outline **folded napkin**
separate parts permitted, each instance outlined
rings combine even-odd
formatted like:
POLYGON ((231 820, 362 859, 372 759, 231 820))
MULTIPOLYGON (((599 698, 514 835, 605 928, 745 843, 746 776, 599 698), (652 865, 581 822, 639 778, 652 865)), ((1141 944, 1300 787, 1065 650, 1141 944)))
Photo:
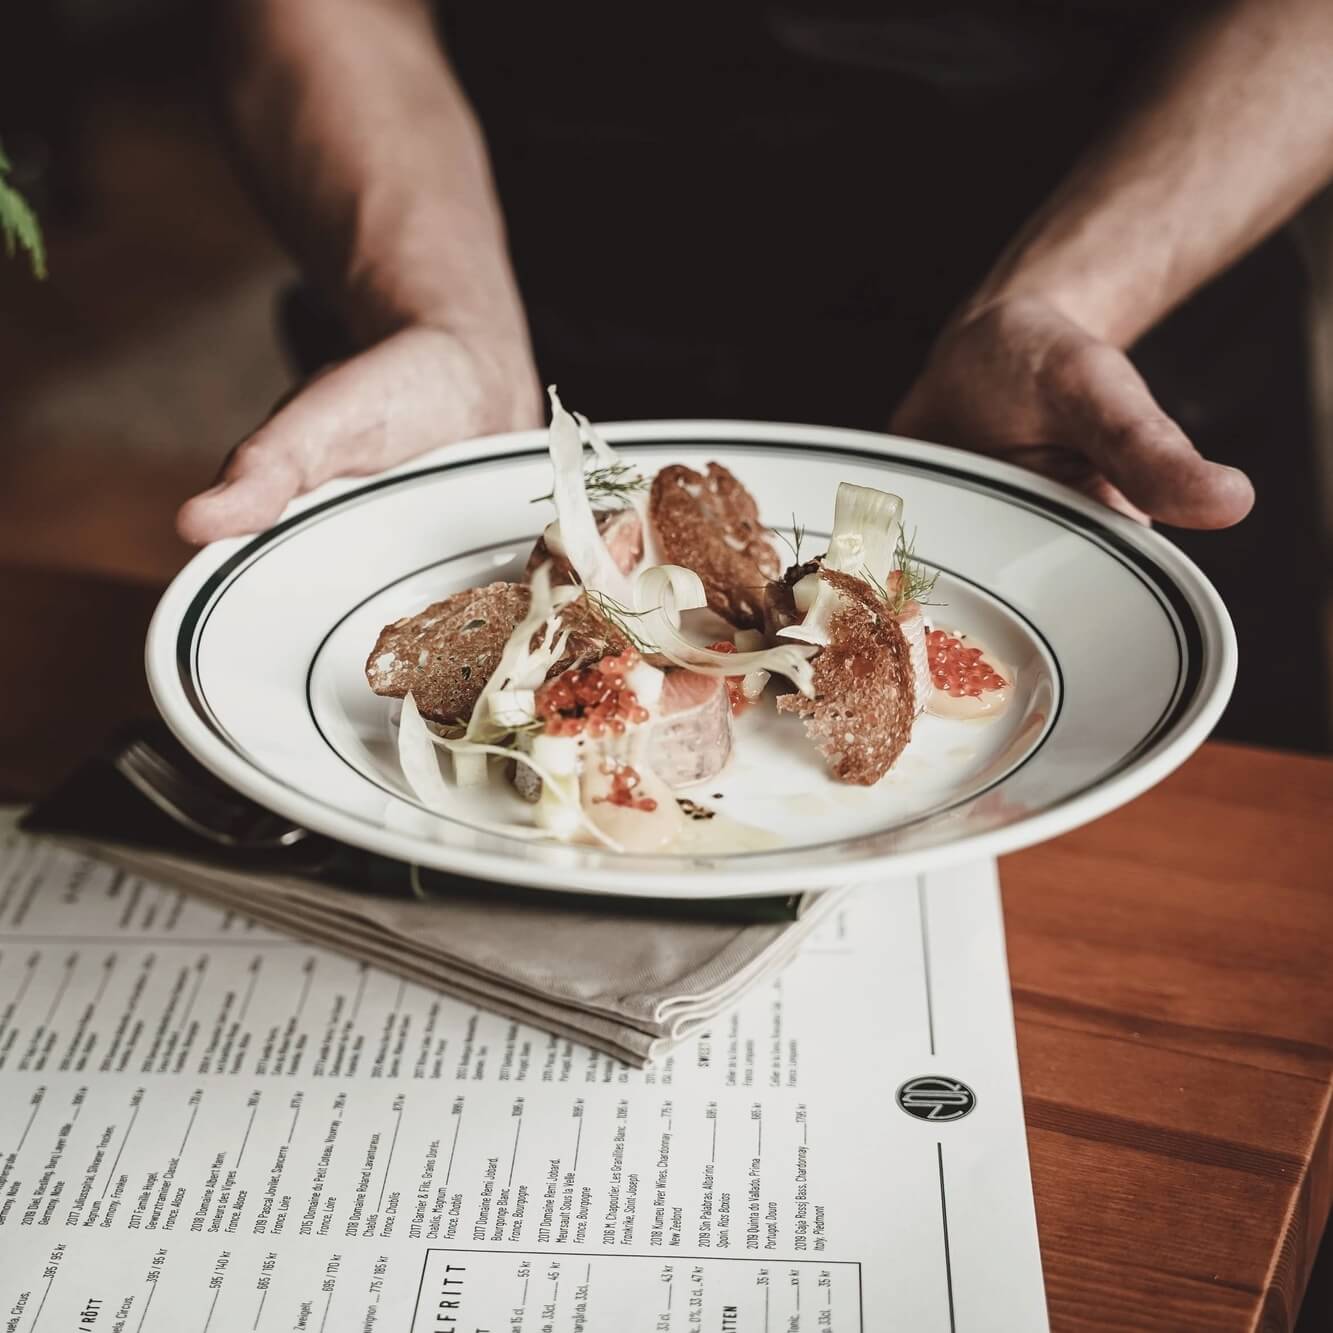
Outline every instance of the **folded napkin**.
POLYGON ((337 846, 331 859, 326 841, 316 867, 234 852, 164 825, 162 813, 117 774, 113 752, 93 760, 25 819, 25 827, 71 840, 88 852, 145 878, 166 882, 288 934, 304 938, 467 1001, 599 1048, 630 1064, 643 1065, 716 1018, 752 987, 775 974, 843 898, 840 890, 772 900, 765 911, 741 902, 696 905, 507 889, 401 865, 337 846), (330 884, 325 868, 336 863, 342 888, 330 884))

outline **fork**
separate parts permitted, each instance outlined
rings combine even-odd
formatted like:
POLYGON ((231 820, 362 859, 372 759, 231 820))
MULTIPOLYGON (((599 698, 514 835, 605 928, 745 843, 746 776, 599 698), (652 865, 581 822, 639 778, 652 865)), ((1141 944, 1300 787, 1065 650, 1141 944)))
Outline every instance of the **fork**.
POLYGON ((291 847, 305 839, 308 831, 274 814, 217 781, 204 771, 188 772, 147 741, 136 737, 116 752, 112 762, 117 771, 145 797, 180 826, 217 845, 255 851, 291 847))

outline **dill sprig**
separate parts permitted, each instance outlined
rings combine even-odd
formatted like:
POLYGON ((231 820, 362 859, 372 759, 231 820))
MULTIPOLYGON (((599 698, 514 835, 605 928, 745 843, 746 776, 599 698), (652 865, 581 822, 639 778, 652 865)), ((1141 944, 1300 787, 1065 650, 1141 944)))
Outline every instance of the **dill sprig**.
POLYGON ((521 723, 511 725, 505 738, 499 743, 507 748, 512 748, 518 744, 521 738, 538 734, 544 731, 546 724, 543 720, 534 716, 526 719, 521 723))
POLYGON ((598 590, 584 588, 583 596, 590 607, 640 653, 645 655, 657 652, 657 645, 646 639, 642 633, 638 632, 631 622, 647 615, 652 611, 636 611, 629 609, 607 594, 598 590))
MULTIPOLYGON (((594 503, 612 500, 624 502, 632 495, 647 489, 649 483, 632 465, 624 461, 619 461, 585 470, 585 488, 590 501, 594 503)), ((530 503, 554 500, 554 492, 533 499, 530 503)))
POLYGON ((44 242, 36 215, 23 197, 6 179, 13 167, 10 162, 0 147, 0 233, 3 237, 6 254, 11 258, 19 247, 27 253, 33 276, 43 280, 47 274, 44 242))
POLYGON ((792 553, 794 566, 802 564, 801 549, 806 536, 806 527, 798 522, 795 513, 792 512, 791 536, 779 528, 770 528, 769 531, 785 545, 792 553))
POLYGON ((895 552, 895 557, 899 574, 897 595, 899 610, 909 602, 915 601, 919 605, 937 605, 928 600, 933 593, 939 577, 938 571, 928 573, 925 565, 915 555, 916 533, 914 528, 910 541, 900 526, 895 552))
POLYGON ((915 555, 915 529, 910 541, 900 527, 895 553, 895 566, 896 578, 890 577, 887 586, 880 583, 868 569, 862 569, 862 577, 886 603, 892 615, 899 616, 910 602, 922 605, 939 605, 929 600, 938 580, 938 572, 928 573, 926 567, 915 555))

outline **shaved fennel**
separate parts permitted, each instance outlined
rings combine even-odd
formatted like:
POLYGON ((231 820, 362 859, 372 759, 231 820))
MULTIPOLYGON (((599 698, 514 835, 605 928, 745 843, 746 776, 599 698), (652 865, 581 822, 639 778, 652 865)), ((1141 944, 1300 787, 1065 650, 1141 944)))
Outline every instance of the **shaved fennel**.
POLYGON ((610 446, 584 414, 577 412, 573 414, 579 426, 581 436, 603 465, 614 465, 624 463, 620 455, 610 446))
MULTIPOLYGON (((650 496, 648 482, 644 482, 627 491, 624 497, 630 507, 634 509, 640 520, 644 546, 642 564, 645 568, 662 562, 662 555, 654 524, 650 520, 649 512, 650 496)), ((632 466, 617 451, 613 449, 585 415, 575 412, 575 416, 584 438, 604 468, 628 469, 632 466)))
MULTIPOLYGON (((453 803, 452 795, 440 769, 435 747, 442 740, 430 731, 418 710, 413 696, 410 692, 404 697, 398 728, 397 751, 400 766, 407 784, 418 801, 435 814, 448 815, 453 803)), ((469 815, 466 822, 482 831, 527 839, 547 837, 546 832, 526 825, 479 822, 469 815)))
POLYGON ((570 564, 585 588, 602 592, 621 602, 629 602, 630 582, 616 564, 597 527, 596 518, 587 492, 583 461, 584 442, 577 421, 562 407, 555 386, 549 387, 552 415, 548 441, 553 470, 553 495, 559 526, 559 542, 570 564))
POLYGON ((772 674, 766 670, 755 670, 747 673, 742 679, 741 685, 742 693, 747 701, 754 702, 760 698, 772 674))
POLYGON ((491 756, 514 760, 533 770, 542 781, 542 801, 551 801, 568 806, 570 811, 559 825, 546 823, 542 832, 567 840, 573 829, 584 828, 599 842, 613 850, 621 850, 619 844, 609 838, 589 819, 580 802, 577 783, 571 784, 553 772, 527 751, 495 745, 487 745, 428 734, 436 744, 453 752, 484 757, 491 756))
POLYGON ((796 645, 783 645, 754 652, 723 653, 697 646, 682 633, 679 623, 680 612, 706 606, 706 595, 702 582, 696 572, 677 565, 658 565, 640 572, 635 585, 635 605, 643 638, 653 644, 653 649, 673 664, 706 676, 743 676, 765 670, 785 675, 804 695, 813 696, 813 673, 809 660, 815 649, 796 645))
POLYGON ((622 848, 589 819, 580 802, 577 784, 564 781, 528 753, 500 746, 447 737, 431 731, 417 709, 413 695, 409 692, 404 699, 398 729, 398 753, 399 763, 409 787, 423 806, 438 814, 449 814, 453 797, 439 767, 436 747, 450 751, 456 762, 460 756, 481 761, 483 768, 489 755, 511 759, 529 766, 543 780, 543 798, 560 803, 572 803, 573 816, 566 816, 560 829, 505 823, 480 823, 469 814, 466 822, 485 831, 531 839, 540 839, 557 836, 567 839, 569 824, 587 831, 597 842, 617 852, 622 848))
POLYGON ((534 572, 531 583, 531 599, 528 614, 511 633, 495 669, 483 688, 468 724, 464 739, 472 743, 493 741, 513 727, 498 723, 492 711, 492 699, 498 694, 534 690, 543 683, 549 670, 563 655, 569 634, 560 631, 559 610, 580 595, 576 587, 551 588, 549 565, 543 565, 534 572), (542 637, 537 649, 531 648, 531 640, 540 630, 542 637))
MULTIPOLYGON (((881 491, 844 482, 837 489, 833 531, 823 563, 823 568, 882 583, 890 572, 900 537, 902 506, 900 497, 881 491)), ((814 600, 802 623, 778 630, 778 636, 822 647, 828 645, 831 623, 841 604, 841 593, 825 580, 819 579, 814 600)))

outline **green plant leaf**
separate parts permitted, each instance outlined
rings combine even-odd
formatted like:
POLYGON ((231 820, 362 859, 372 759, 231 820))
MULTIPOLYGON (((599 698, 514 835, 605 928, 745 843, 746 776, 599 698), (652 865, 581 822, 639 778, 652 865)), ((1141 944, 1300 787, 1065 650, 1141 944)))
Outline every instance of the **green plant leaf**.
POLYGON ((0 233, 3 237, 6 255, 12 258, 20 248, 27 254, 33 275, 43 280, 47 274, 45 246, 37 217, 22 195, 6 180, 13 167, 0 146, 0 233))

